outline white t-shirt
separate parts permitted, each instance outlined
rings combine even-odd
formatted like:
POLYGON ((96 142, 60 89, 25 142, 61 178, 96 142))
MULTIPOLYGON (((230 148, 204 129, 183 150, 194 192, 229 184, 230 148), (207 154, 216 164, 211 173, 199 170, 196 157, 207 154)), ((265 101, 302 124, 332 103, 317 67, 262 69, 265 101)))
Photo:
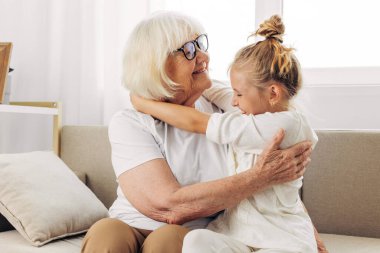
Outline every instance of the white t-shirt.
MULTIPOLYGON (((222 233, 255 248, 273 248, 306 253, 317 252, 316 243, 311 221, 304 209, 299 196, 299 190, 302 185, 302 178, 288 183, 273 186, 242 201, 234 208, 228 209, 215 220, 209 224, 208 228, 216 232, 222 233)), ((207 138, 219 144, 231 144, 235 157, 235 161, 228 164, 238 164, 229 168, 229 174, 234 174, 244 171, 253 165, 257 155, 261 153, 266 144, 270 141, 280 128, 285 129, 285 137, 280 148, 285 148, 304 140, 311 140, 314 146, 318 139, 316 135, 303 115, 295 111, 289 111, 274 113, 266 113, 258 115, 243 115, 238 110, 222 114, 218 113, 212 114, 208 123, 206 134, 207 138)))
MULTIPOLYGON (((226 145, 221 145, 208 141, 205 135, 192 133, 178 129, 158 120, 154 120, 151 116, 140 113, 132 109, 126 109, 115 114, 112 119, 109 126, 109 135, 112 151, 112 163, 117 178, 124 172, 151 160, 158 158, 165 159, 170 167, 179 184, 183 186, 201 182, 209 181, 225 177, 227 174, 227 149, 226 145)), ((109 210, 110 217, 117 218, 130 225, 137 228, 152 230, 156 229, 165 224, 154 220, 147 217, 137 210, 127 199, 119 186, 117 192, 117 198, 109 210)), ((220 110, 202 97, 194 104, 198 110, 209 113, 220 112, 220 110)), ((183 224, 190 228, 204 228, 215 217, 209 217, 196 220, 183 224)))

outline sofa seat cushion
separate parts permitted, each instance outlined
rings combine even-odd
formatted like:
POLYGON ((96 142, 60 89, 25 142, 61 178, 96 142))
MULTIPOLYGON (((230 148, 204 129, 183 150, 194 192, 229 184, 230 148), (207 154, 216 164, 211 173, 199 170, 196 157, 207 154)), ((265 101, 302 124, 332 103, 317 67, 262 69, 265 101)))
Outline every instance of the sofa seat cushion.
POLYGON ((330 234, 320 234, 321 237, 327 248, 330 253, 380 253, 380 239, 375 238, 357 237, 353 236, 349 236, 330 234))
MULTIPOLYGON (((50 252, 59 253, 80 253, 81 245, 84 235, 75 236, 57 240, 45 245, 41 247, 35 247, 29 244, 15 229, 11 231, 1 232, 0 237, 1 252, 8 253, 52 253, 50 252)), ((380 239, 369 238, 339 235, 329 234, 320 234, 322 239, 330 253, 376 253, 380 252, 380 239)))
POLYGON ((40 247, 33 246, 26 240, 15 230, 3 232, 0 233, 0 252, 5 253, 80 253, 81 245, 84 236, 83 234, 78 236, 70 237, 65 238, 50 242, 50 243, 40 247))

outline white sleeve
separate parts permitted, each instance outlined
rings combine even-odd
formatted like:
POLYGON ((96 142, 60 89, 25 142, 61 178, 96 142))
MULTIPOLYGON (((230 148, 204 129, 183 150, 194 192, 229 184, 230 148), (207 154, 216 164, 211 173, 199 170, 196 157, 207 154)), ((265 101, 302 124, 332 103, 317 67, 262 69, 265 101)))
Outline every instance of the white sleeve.
POLYGON ((281 128, 285 130, 285 138, 281 145, 282 148, 292 145, 298 134, 300 122, 299 118, 294 117, 292 113, 285 112, 279 113, 266 113, 254 116, 255 115, 243 115, 238 111, 221 114, 212 114, 207 125, 206 134, 207 138, 219 144, 232 144, 236 149, 240 149, 247 152, 258 149, 263 149, 268 141, 270 141, 278 131, 281 128))
POLYGON ((226 83, 220 82, 222 81, 212 80, 212 87, 204 91, 203 96, 209 101, 224 111, 231 111, 236 110, 238 109, 232 106, 233 92, 231 86, 226 83))
POLYGON ((124 172, 148 161, 158 158, 164 158, 158 144, 147 127, 145 127, 132 110, 124 110, 124 111, 117 113, 112 119, 109 126, 109 138, 111 146, 111 152, 112 163, 117 178, 124 172))
POLYGON ((270 141, 279 130, 281 128, 285 131, 285 135, 284 139, 280 145, 280 148, 283 149, 287 148, 299 142, 307 140, 312 141, 314 147, 318 139, 315 133, 308 123, 305 117, 301 114, 295 111, 284 111, 282 112, 270 113, 266 113, 254 116, 253 115, 255 127, 259 130, 258 131, 266 142, 270 141))
POLYGON ((206 137, 210 140, 219 144, 232 144, 235 148, 244 150, 257 149, 263 145, 263 141, 259 133, 252 123, 252 120, 250 116, 244 115, 237 111, 232 112, 224 113, 223 114, 217 113, 212 114, 209 119, 206 131, 206 137))

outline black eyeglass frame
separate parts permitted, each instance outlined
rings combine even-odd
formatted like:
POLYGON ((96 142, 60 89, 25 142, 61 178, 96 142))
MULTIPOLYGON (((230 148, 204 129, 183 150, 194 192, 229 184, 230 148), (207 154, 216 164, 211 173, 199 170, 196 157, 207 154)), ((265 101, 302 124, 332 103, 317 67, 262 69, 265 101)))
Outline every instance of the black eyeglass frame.
POLYGON ((208 37, 207 34, 201 34, 195 39, 191 41, 186 42, 182 47, 174 51, 175 52, 177 52, 182 51, 186 59, 190 61, 194 59, 196 56, 197 48, 202 51, 207 52, 209 45, 208 37), (186 55, 185 50, 185 45, 189 43, 191 43, 193 44, 195 49, 193 57, 189 59, 186 55), (206 38, 207 46, 205 50, 202 50, 200 47, 198 40, 198 39, 203 36, 206 38))

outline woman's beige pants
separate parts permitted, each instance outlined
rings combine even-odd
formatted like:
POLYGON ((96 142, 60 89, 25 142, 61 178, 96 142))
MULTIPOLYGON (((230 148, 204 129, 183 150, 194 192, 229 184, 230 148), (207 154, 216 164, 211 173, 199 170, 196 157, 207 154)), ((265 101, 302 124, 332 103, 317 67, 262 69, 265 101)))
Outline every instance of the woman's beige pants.
POLYGON ((84 239, 81 252, 84 253, 136 253, 140 252, 145 253, 181 253, 182 249, 183 239, 189 230, 187 228, 177 225, 166 225, 153 231, 134 228, 117 219, 109 218, 105 218, 95 223, 88 231, 84 239))

